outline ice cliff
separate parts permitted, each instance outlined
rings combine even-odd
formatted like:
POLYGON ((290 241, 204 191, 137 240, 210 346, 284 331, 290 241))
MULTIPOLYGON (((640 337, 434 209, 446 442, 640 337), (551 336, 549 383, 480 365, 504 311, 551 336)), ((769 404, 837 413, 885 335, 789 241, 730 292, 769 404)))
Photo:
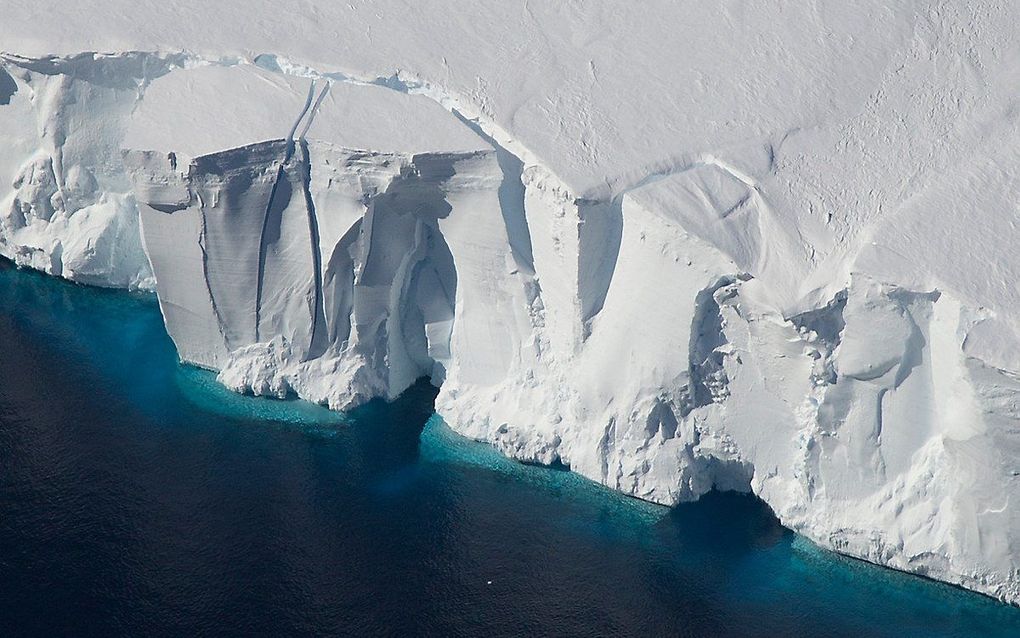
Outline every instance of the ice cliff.
POLYGON ((440 386, 436 409, 454 429, 523 460, 562 464, 616 490, 666 504, 695 499, 711 489, 753 490, 785 524, 827 548, 1020 603, 1020 512, 1010 503, 1020 488, 1020 262, 1014 246, 1020 211, 1020 113, 1014 87, 1020 78, 1020 43, 1009 35, 1020 8, 981 1, 963 7, 942 3, 656 4, 638 13, 605 1, 550 6, 472 3, 453 13, 414 14, 391 0, 368 12, 314 3, 315 13, 284 1, 253 36, 238 5, 103 5, 105 19, 82 32, 80 10, 53 2, 51 32, 33 28, 32 13, 16 7, 6 26, 0 78, 0 252, 21 264, 89 284, 154 289, 182 360, 218 370, 220 380, 238 391, 305 398, 340 410, 378 396, 393 397, 422 375, 440 386), (127 23, 135 10, 150 19, 127 23))

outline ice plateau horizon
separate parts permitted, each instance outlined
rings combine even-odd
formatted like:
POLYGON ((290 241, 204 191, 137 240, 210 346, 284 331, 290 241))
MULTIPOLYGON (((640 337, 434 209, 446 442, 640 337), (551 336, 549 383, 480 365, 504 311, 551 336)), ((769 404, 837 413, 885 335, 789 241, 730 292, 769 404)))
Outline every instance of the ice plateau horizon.
MULTIPOLYGON (((227 29, 220 54, 199 53, 203 29, 166 15, 175 44, 141 33, 126 46, 115 26, 64 38, 11 36, 18 50, 0 54, 0 133, 10 150, 0 161, 0 253, 17 263, 87 284, 153 290, 182 360, 219 371, 219 380, 237 391, 304 398, 339 410, 399 393, 423 375, 440 387, 436 409, 455 430, 525 462, 558 463, 623 493, 665 504, 696 499, 713 488, 752 491, 789 527, 827 548, 1020 603, 1020 515, 1011 504, 1020 475, 1020 367, 1017 363, 1020 259, 1010 247, 1020 213, 1020 128, 1008 78, 1020 75, 1019 45, 1000 37, 1010 9, 979 1, 966 11, 920 1, 895 10, 868 3, 847 15, 786 7, 825 37, 803 46, 780 21, 756 22, 755 9, 659 7, 684 30, 722 19, 750 50, 725 39, 708 58, 690 44, 671 45, 684 62, 676 83, 657 76, 654 97, 636 94, 649 86, 620 70, 663 67, 642 41, 656 30, 610 3, 591 3, 564 17, 572 37, 561 39, 549 7, 492 17, 544 54, 527 64, 554 74, 556 82, 497 67, 510 53, 502 31, 479 61, 454 45, 435 68, 416 39, 381 48, 402 70, 375 74, 388 63, 354 52, 345 68, 283 31, 267 38, 276 53, 254 53, 245 37, 227 29), (604 34, 595 28, 609 14, 630 26, 604 34), (730 78, 740 59, 758 71, 730 78)), ((456 21, 435 27, 451 38, 496 26, 456 21)))

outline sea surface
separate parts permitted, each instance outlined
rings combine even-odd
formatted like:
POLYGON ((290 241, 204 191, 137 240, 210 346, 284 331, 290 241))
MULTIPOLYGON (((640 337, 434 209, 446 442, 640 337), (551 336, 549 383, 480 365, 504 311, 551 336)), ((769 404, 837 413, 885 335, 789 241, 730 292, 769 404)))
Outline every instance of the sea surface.
POLYGON ((484 445, 459 438, 431 411, 435 390, 421 382, 392 403, 374 402, 346 416, 298 401, 276 401, 235 395, 217 385, 212 374, 179 365, 153 296, 81 287, 3 264, 0 268, 0 636, 159 636, 166 635, 533 636, 1020 636, 1020 610, 973 593, 833 555, 781 527, 768 508, 751 496, 719 493, 672 510, 623 497, 568 472, 514 463, 484 445))

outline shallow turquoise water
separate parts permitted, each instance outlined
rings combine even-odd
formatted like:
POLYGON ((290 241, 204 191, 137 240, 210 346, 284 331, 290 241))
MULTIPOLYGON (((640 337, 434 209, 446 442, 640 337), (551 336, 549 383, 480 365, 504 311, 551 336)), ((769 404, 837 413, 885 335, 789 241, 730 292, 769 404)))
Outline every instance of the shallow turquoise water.
POLYGON ((218 386, 210 373, 178 365, 152 297, 75 286, 0 265, 0 635, 377 635, 1020 636, 1020 611, 972 593, 832 555, 781 528, 764 505, 750 497, 723 493, 672 510, 623 497, 571 473, 510 462, 487 446, 457 437, 430 411, 434 391, 422 383, 391 404, 376 401, 345 417, 299 401, 275 401, 238 396, 218 386))

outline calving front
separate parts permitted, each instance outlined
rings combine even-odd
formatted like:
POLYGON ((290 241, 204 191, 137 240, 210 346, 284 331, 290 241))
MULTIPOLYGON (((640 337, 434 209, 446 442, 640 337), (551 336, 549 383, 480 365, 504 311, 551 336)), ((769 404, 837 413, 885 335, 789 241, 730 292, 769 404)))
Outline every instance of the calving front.
POLYGON ((0 176, 14 187, 3 197, 0 249, 16 262, 87 283, 156 289, 168 330, 183 361, 218 370, 220 381, 237 390, 275 396, 296 395, 340 410, 401 392, 424 375, 441 387, 435 408, 453 428, 521 460, 558 463, 625 493, 666 504, 695 499, 712 489, 754 490, 792 528, 838 551, 1020 602, 1020 522, 1009 502, 1016 491, 1019 382, 1009 370, 1004 307, 978 303, 959 275, 917 277, 903 264, 923 261, 916 244, 895 233, 921 222, 909 208, 896 223, 877 219, 867 226, 869 241, 837 246, 834 237, 783 210, 781 143, 732 147, 726 155, 698 152, 624 185, 577 193, 537 156, 496 147, 489 122, 476 123, 403 85, 375 86, 306 67, 251 64, 241 59, 136 53, 37 60, 8 56, 2 72, 15 87, 0 105, 0 129, 12 141, 0 176))

